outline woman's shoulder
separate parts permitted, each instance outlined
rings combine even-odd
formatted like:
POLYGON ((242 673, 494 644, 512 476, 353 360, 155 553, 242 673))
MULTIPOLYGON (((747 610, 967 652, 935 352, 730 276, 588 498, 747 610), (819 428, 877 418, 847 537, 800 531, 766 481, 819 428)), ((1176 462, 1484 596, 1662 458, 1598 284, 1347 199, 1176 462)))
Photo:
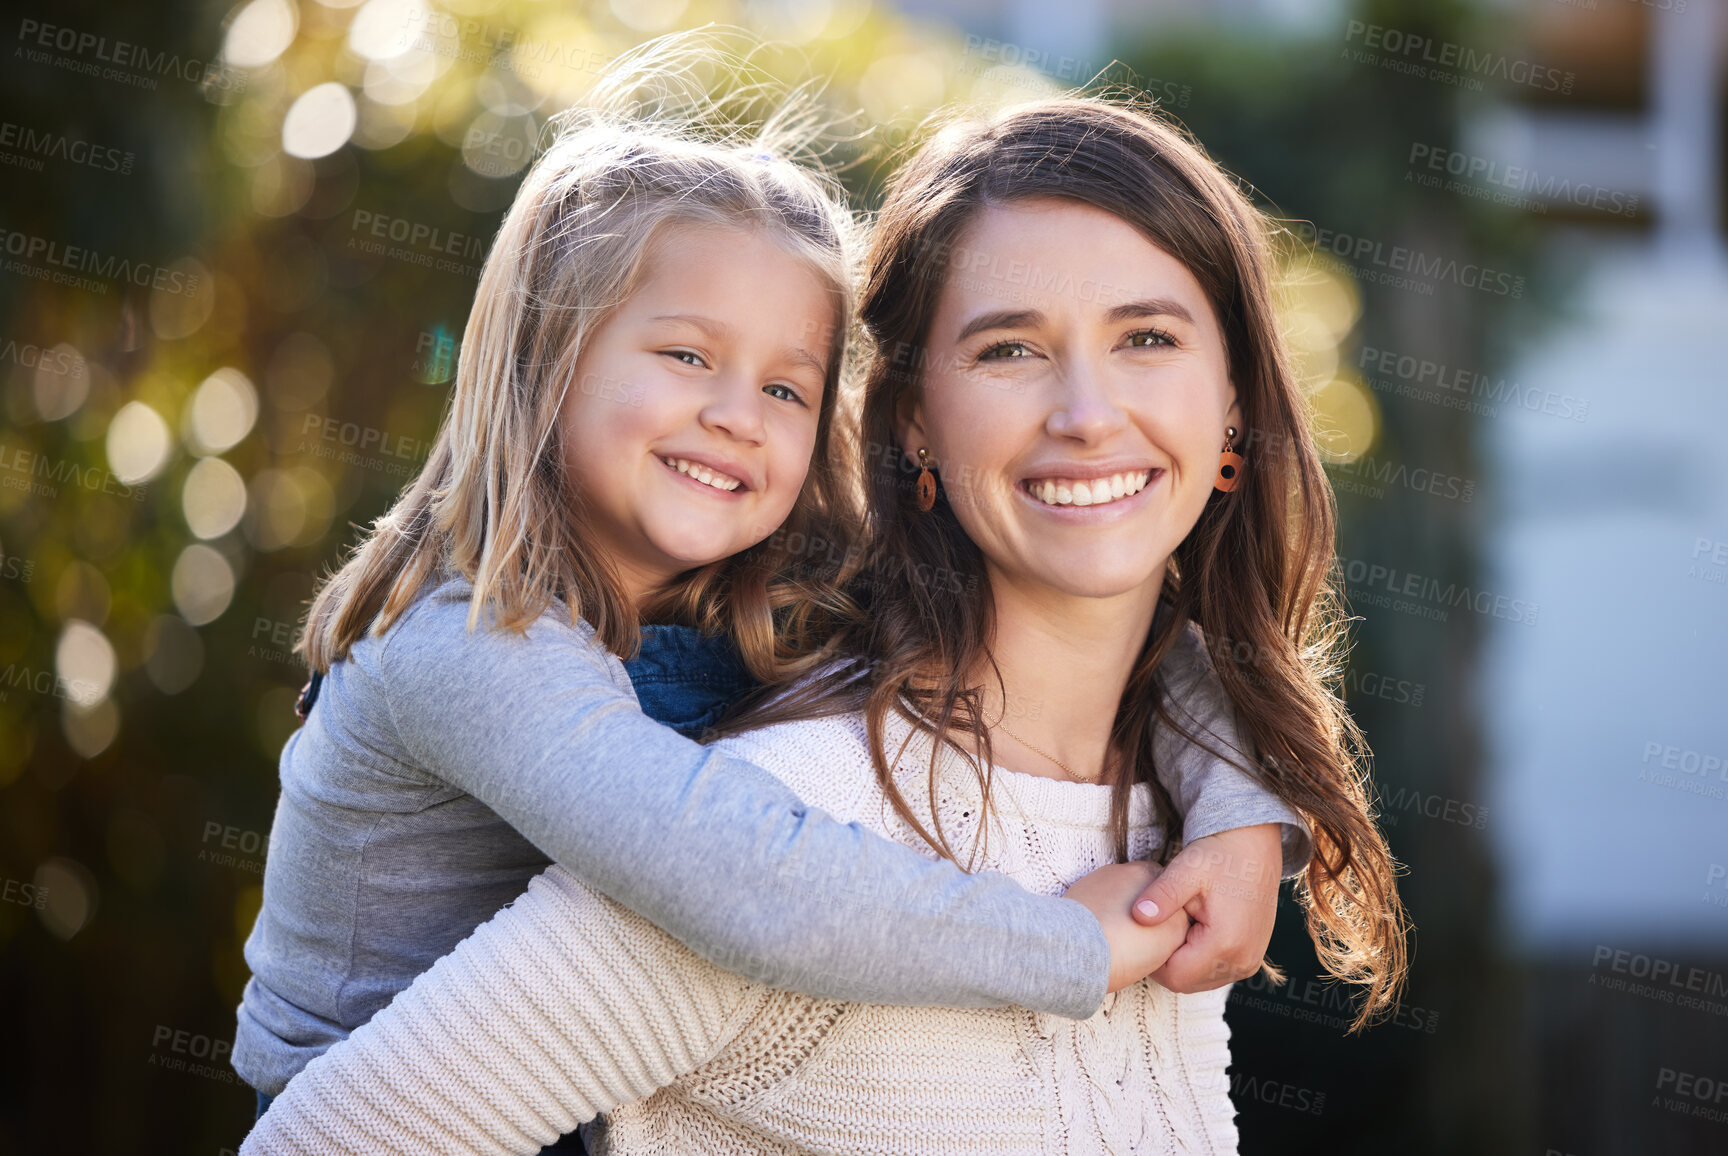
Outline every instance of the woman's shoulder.
POLYGON ((881 795, 873 768, 862 713, 854 711, 776 723, 729 735, 711 744, 729 756, 753 763, 776 776, 811 806, 815 806, 844 821, 873 819, 879 810, 881 795))

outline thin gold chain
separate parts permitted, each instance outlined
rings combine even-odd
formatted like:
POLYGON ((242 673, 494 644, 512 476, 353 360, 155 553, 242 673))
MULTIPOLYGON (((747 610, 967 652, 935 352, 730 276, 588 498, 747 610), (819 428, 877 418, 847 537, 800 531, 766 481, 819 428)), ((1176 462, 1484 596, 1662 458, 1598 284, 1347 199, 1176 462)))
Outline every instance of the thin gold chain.
POLYGON ((1095 783, 1099 780, 1079 776, 1067 765, 1008 729, 1003 722, 999 721, 996 726, 1010 737, 1058 766, 1073 780, 1086 783, 1095 783))

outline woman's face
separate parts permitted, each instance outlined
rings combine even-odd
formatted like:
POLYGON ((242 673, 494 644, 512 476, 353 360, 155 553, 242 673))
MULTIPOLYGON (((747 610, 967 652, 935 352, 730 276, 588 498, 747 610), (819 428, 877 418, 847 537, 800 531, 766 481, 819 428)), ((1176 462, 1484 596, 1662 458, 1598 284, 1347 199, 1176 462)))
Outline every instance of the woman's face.
POLYGON ((1136 591, 1155 594, 1170 554, 1195 525, 1214 486, 1227 426, 1242 427, 1220 327, 1202 288, 1186 267, 1120 218, 1095 207, 1041 196, 982 209, 961 235, 930 327, 923 390, 903 404, 897 432, 910 455, 926 446, 959 521, 986 558, 993 582, 1082 597, 1106 598, 1136 591))
POLYGON ((802 490, 814 449, 835 314, 831 291, 809 265, 761 232, 680 226, 666 230, 649 252, 637 290, 588 338, 560 414, 565 470, 586 502, 594 532, 638 598, 688 570, 728 557, 763 540, 785 521, 802 490))

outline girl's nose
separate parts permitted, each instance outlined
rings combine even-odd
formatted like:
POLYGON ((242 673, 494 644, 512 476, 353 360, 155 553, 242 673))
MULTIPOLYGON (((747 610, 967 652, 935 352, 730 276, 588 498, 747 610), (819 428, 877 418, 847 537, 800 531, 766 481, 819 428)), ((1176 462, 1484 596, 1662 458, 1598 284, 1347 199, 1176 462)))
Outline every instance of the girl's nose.
POLYGON ((756 445, 764 444, 766 430, 763 409, 763 395, 752 378, 739 374, 726 374, 715 383, 715 391, 703 408, 700 418, 704 426, 726 434, 739 441, 756 445))

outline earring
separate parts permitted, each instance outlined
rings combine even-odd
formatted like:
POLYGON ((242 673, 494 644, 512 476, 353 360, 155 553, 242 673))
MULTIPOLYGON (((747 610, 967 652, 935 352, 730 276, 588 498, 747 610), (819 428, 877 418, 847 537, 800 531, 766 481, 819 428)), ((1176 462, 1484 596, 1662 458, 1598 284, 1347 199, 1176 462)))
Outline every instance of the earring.
POLYGON ((1235 427, 1226 427, 1226 443, 1221 454, 1218 476, 1215 482, 1215 489, 1222 492, 1234 491, 1239 482, 1244 459, 1232 449, 1232 444, 1237 433, 1235 427))
POLYGON ((936 482, 928 466, 928 448, 920 447, 918 451, 920 470, 917 480, 917 508, 921 511, 928 511, 933 508, 937 490, 936 482))

